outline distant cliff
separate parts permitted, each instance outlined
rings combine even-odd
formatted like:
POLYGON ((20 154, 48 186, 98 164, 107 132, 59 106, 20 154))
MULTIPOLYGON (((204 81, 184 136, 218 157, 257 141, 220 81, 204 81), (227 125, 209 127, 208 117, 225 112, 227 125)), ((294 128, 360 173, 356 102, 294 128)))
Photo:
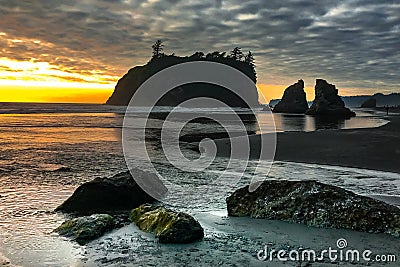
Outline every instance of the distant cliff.
MULTIPOLYGON (((182 63, 196 61, 208 61, 221 63, 232 67, 240 71, 250 78, 255 84, 257 79, 252 57, 250 52, 251 60, 239 60, 229 56, 225 56, 225 53, 216 52, 205 55, 200 51, 190 56, 182 57, 171 55, 164 55, 157 57, 153 57, 146 65, 140 66, 136 66, 129 70, 118 82, 113 93, 106 103, 110 105, 128 105, 130 100, 133 95, 143 82, 153 75, 162 70, 171 66, 182 63)), ((157 106, 175 106, 183 101, 198 97, 210 97, 224 102, 228 105, 234 107, 246 107, 247 105, 237 95, 222 87, 213 84, 197 83, 192 83, 180 86, 172 90, 160 99, 157 106)), ((254 95, 254 103, 258 103, 258 92, 249 92, 250 95, 254 95)))
POLYGON ((376 106, 380 107, 385 106, 400 106, 400 93, 393 93, 386 95, 385 95, 381 93, 377 93, 373 95, 350 96, 348 96, 342 97, 342 99, 346 104, 347 106, 352 107, 359 107, 367 100, 371 98, 375 99, 376 101, 376 106))

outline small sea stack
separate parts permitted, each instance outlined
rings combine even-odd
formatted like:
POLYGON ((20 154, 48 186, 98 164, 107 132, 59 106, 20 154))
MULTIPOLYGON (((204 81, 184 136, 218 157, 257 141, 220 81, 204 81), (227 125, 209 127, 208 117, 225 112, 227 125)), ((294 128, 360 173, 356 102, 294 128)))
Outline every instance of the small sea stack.
POLYGON ((308 108, 308 104, 306 98, 306 94, 304 90, 304 80, 299 80, 298 82, 292 85, 285 89, 282 99, 275 106, 273 110, 274 113, 296 113, 301 114, 305 113, 308 108))
POLYGON ((354 112, 344 106, 346 105, 338 94, 338 90, 335 85, 329 83, 325 80, 321 79, 317 79, 315 87, 315 98, 312 105, 306 112, 307 115, 323 116, 348 119, 348 118, 357 116, 354 112))

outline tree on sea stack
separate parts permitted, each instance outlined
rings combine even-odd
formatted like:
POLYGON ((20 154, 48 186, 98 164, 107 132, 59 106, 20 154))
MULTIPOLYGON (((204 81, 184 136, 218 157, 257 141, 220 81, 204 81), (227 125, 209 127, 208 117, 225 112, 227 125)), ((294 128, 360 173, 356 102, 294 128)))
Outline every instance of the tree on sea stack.
POLYGON ((254 57, 252 53, 251 52, 250 50, 247 55, 246 55, 244 60, 245 62, 246 63, 252 67, 254 68, 255 66, 254 61, 254 57))
POLYGON ((242 52, 240 47, 236 47, 231 51, 230 56, 230 57, 238 61, 242 61, 240 60, 242 59, 244 55, 243 56, 243 52, 242 52))
POLYGON ((159 41, 158 39, 152 47, 153 49, 153 58, 159 58, 163 56, 163 47, 164 47, 163 43, 159 38, 159 41))
POLYGON ((254 77, 257 77, 257 74, 255 70, 254 57, 251 51, 249 51, 247 55, 244 58, 244 62, 248 64, 251 67, 254 77))

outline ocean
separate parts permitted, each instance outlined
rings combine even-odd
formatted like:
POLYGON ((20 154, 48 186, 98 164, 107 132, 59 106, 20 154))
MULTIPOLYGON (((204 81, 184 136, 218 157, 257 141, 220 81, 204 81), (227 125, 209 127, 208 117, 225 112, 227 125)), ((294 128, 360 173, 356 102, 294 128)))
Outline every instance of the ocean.
MULTIPOLYGON (((400 197, 400 174, 360 169, 274 161, 270 170, 269 164, 255 160, 250 160, 244 173, 234 170, 243 163, 238 159, 229 171, 233 177, 237 176, 237 182, 228 185, 217 183, 213 188, 203 186, 211 183, 226 170, 227 158, 216 158, 206 170, 199 172, 185 172, 170 166, 160 150, 159 140, 155 137, 146 139, 146 146, 152 156, 152 162, 158 171, 172 181, 181 185, 184 190, 180 194, 169 197, 168 203, 195 216, 206 227, 205 243, 192 246, 161 246, 150 236, 139 231, 134 227, 121 229, 83 247, 74 244, 52 232, 67 216, 52 211, 70 196, 77 186, 96 177, 110 176, 127 169, 121 139, 125 108, 101 105, 10 103, 0 103, 0 251, 15 264, 25 266, 65 266, 124 265, 129 266, 158 264, 183 265, 192 261, 194 256, 202 257, 198 264, 237 263, 241 264, 257 263, 254 252, 265 240, 252 235, 263 230, 246 233, 246 225, 250 222, 227 218, 224 197, 235 189, 248 183, 253 175, 270 179, 313 179, 348 189, 362 195, 400 197)), ((256 111, 257 122, 246 125, 247 130, 256 133, 275 131, 308 131, 376 127, 387 123, 379 113, 356 110, 358 116, 345 121, 320 121, 308 116, 273 114, 273 121, 261 109, 256 111)), ((306 239, 303 234, 288 240, 274 240, 282 246, 312 244, 314 239, 328 240, 338 234, 348 234, 361 244, 370 244, 378 240, 386 242, 388 249, 399 251, 398 241, 382 235, 359 234, 336 230, 315 230, 307 230, 310 236, 306 239), (370 242, 361 241, 369 238, 370 242)), ((183 135, 189 136, 201 133, 217 133, 224 130, 219 124, 190 121, 183 130, 183 135)), ((309 227, 269 223, 270 227, 280 227, 296 234, 309 227)), ((187 158, 194 159, 199 157, 198 152, 189 145, 183 147, 182 152, 187 158)), ((157 133, 163 126, 163 119, 153 118, 146 123, 157 133)), ((142 109, 131 109, 127 115, 142 121, 142 109)), ((200 111, 206 113, 222 113, 226 111, 214 109, 200 111)), ((226 122, 234 131, 238 130, 234 122, 226 122)), ((165 106, 156 110, 161 113, 170 111, 165 106)), ((143 164, 139 159, 135 167, 142 168, 143 164)), ((192 112, 183 108, 182 113, 192 112)), ((255 228, 260 229, 258 219, 255 228)))

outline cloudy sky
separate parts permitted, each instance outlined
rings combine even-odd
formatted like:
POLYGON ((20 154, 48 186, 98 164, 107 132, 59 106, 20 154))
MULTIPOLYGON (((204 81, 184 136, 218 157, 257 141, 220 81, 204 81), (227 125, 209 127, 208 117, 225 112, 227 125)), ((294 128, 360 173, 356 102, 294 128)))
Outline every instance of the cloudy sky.
POLYGON ((400 0, 314 0, 253 0, 249 1, 233 0, 149 0, 145 1, 131 0, 30 0, 0 0, 0 88, 31 88, 36 89, 44 86, 100 89, 107 93, 114 87, 116 80, 134 65, 146 63, 151 55, 151 46, 156 39, 163 39, 165 46, 165 52, 180 55, 188 55, 198 51, 228 51, 237 46, 255 53, 259 85, 269 98, 279 97, 285 87, 301 78, 305 80, 307 87, 313 87, 316 78, 324 78, 337 85, 343 95, 366 94, 377 92, 399 92, 400 46, 400 0))

